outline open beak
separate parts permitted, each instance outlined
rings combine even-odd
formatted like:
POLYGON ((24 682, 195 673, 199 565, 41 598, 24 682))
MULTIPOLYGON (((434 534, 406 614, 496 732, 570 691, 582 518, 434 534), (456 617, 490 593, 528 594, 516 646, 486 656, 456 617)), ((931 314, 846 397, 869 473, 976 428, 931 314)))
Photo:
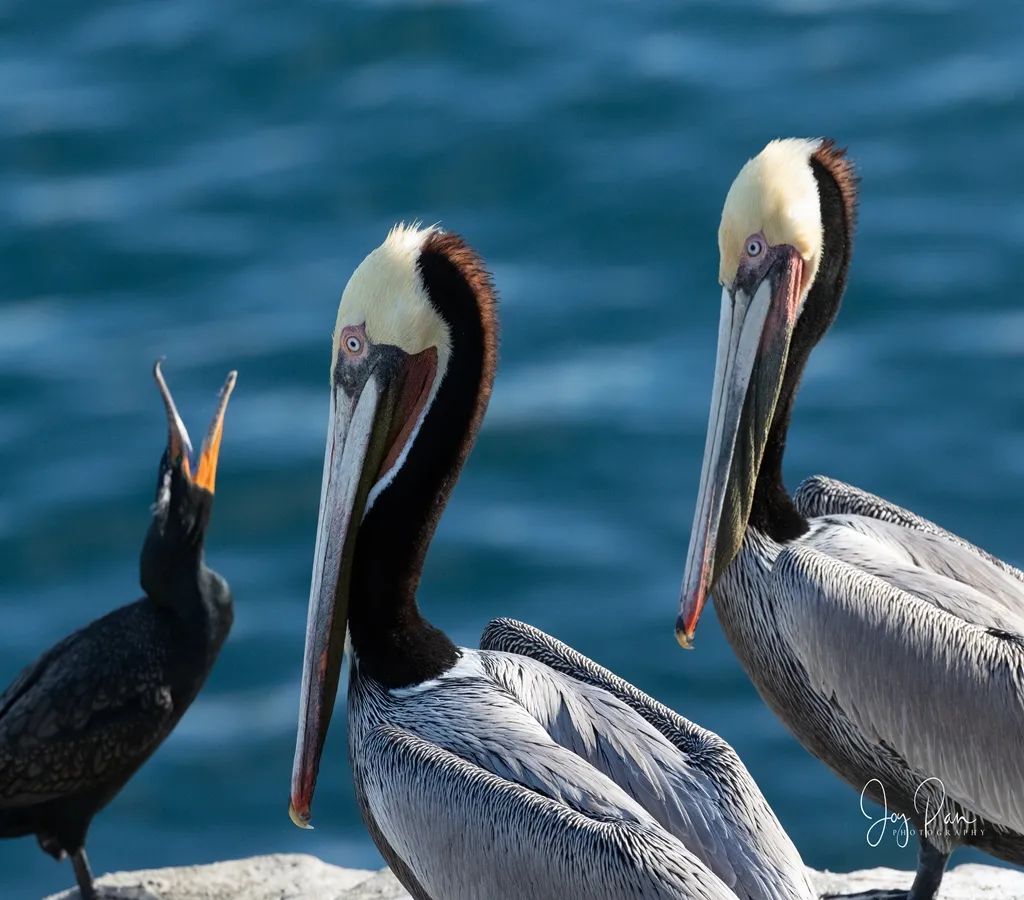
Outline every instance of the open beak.
POLYGON ((183 421, 178 412, 172 396, 161 371, 161 360, 157 360, 152 371, 165 406, 168 422, 168 436, 167 459, 170 464, 180 463, 184 474, 197 486, 206 490, 211 494, 215 493, 216 472, 223 432, 223 425, 227 407, 237 379, 237 371, 230 371, 221 390, 218 406, 203 444, 194 476, 192 459, 193 451, 191 441, 183 421))
POLYGON ((394 348, 379 348, 396 351, 373 368, 359 389, 349 393, 337 383, 333 384, 313 571, 310 593, 297 734, 292 776, 289 815, 296 826, 310 828, 312 800, 322 753, 336 697, 347 629, 349 590, 356 539, 371 489, 387 475, 410 439, 411 425, 422 411, 436 372, 436 352, 432 349, 410 357, 394 348))
POLYGON ((748 287, 737 284, 723 289, 719 337, 710 414, 699 491, 689 545, 676 629, 677 640, 684 649, 691 649, 697 624, 710 590, 740 549, 750 513, 758 474, 786 366, 791 339, 798 312, 803 263, 798 251, 782 244, 772 249, 778 256, 761 279, 748 287))

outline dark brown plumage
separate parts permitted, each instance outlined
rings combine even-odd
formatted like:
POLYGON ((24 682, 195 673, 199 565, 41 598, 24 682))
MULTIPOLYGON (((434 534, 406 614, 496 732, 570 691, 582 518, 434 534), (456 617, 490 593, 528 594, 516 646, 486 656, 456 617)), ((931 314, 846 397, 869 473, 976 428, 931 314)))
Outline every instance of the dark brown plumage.
POLYGON ((458 656, 453 642, 421 617, 414 597, 428 548, 441 514, 472 447, 490 397, 497 360, 497 298, 493 283, 479 256, 456 233, 428 232, 418 256, 417 270, 432 305, 449 329, 452 345, 451 361, 418 435, 416 447, 360 524, 350 590, 365 601, 351 605, 349 623, 353 645, 357 647, 363 669, 391 688, 419 683, 446 670, 458 656))
POLYGON ((860 180, 853 162, 850 158, 845 147, 840 147, 833 138, 823 138, 819 147, 812 155, 812 159, 825 168, 833 179, 845 212, 846 230, 851 236, 855 229, 857 220, 857 208, 859 197, 860 180))

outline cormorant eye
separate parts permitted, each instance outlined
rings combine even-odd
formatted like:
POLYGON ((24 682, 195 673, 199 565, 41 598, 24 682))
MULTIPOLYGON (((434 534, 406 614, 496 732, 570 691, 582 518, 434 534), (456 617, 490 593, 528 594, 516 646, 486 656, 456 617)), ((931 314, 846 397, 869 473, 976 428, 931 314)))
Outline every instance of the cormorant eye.
POLYGON ((748 239, 746 246, 746 253, 749 258, 757 258, 763 253, 765 248, 764 241, 760 238, 756 236, 753 236, 748 239))

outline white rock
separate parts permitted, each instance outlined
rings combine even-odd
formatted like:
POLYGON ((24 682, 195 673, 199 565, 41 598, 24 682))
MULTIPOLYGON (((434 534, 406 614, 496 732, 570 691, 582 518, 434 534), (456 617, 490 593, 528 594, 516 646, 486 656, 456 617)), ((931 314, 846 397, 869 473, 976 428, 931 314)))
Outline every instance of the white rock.
MULTIPOLYGON (((948 870, 943 878, 938 900, 1024 900, 1024 873, 1015 870, 976 864, 964 864, 948 870)), ((903 892, 893 892, 891 896, 903 896, 913 881, 913 873, 886 868, 878 868, 849 873, 811 872, 813 884, 821 896, 881 900, 890 894, 878 894, 879 890, 901 888, 903 892)))
MULTIPOLYGON (((338 868, 309 855, 279 854, 206 865, 109 874, 96 880, 102 900, 285 900, 407 900, 409 896, 388 870, 376 871, 338 868)), ((985 865, 968 864, 949 870, 944 877, 938 900, 1024 900, 1024 873, 985 865)), ((878 900, 900 895, 887 889, 908 889, 913 879, 913 873, 881 868, 844 874, 811 871, 815 885, 821 896, 878 900)), ((51 897, 46 900, 78 900, 79 894, 77 888, 51 897)))
MULTIPOLYGON (((323 900, 407 900, 408 895, 390 872, 342 868, 325 863, 313 856, 298 854, 276 854, 204 865, 113 873, 96 879, 99 898, 125 900, 263 900, 297 900, 304 898, 323 900)), ((79 900, 80 894, 76 888, 53 896, 46 900, 79 900)))

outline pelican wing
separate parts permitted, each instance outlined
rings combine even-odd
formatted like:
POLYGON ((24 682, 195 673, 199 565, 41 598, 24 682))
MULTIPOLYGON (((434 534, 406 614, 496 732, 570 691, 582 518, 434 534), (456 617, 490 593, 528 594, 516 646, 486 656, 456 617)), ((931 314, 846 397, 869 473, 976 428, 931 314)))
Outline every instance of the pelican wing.
POLYGON ((788 898, 813 896, 800 856, 735 751, 717 735, 689 721, 562 642, 529 625, 509 619, 491 621, 480 640, 482 649, 502 652, 481 654, 493 679, 517 698, 557 743, 573 751, 619 785, 665 828, 679 838, 740 897, 788 898))
POLYGON ((633 709, 696 765, 716 761, 717 755, 733 753, 732 748, 716 734, 688 720, 638 689, 633 685, 561 641, 530 625, 511 618, 499 618, 490 622, 481 636, 480 647, 484 650, 494 650, 526 656, 578 681, 607 691, 633 709))
POLYGON ((985 627, 1024 636, 1024 573, 929 521, 881 499, 838 482, 820 477, 806 480, 797 492, 797 504, 803 514, 819 517, 811 520, 811 531, 801 542, 857 567, 961 619, 985 627))
POLYGON ((380 832, 430 897, 463 900, 487 897, 496 900, 560 900, 567 897, 587 897, 596 900, 655 898, 662 900, 735 900, 735 895, 676 839, 653 824, 591 817, 491 772, 403 729, 381 724, 367 734, 362 749, 366 758, 375 762, 364 771, 365 802, 380 832))
POLYGON ((1018 637, 971 623, 860 568, 798 543, 784 548, 772 569, 773 613, 811 683, 825 701, 837 705, 868 739, 884 744, 925 777, 939 778, 944 795, 991 821, 1019 831, 1024 830, 1024 754, 1024 643, 1018 637))
MULTIPOLYGON (((1024 572, 925 518, 875 495, 840 481, 823 476, 812 476, 801 483, 794 497, 795 504, 803 516, 810 517, 841 515, 853 515, 901 526, 908 531, 930 535, 938 539, 939 546, 943 544, 968 552, 973 559, 967 561, 970 569, 979 560, 1024 584, 1024 572)), ((960 559, 964 559, 963 554, 956 554, 960 559)))

